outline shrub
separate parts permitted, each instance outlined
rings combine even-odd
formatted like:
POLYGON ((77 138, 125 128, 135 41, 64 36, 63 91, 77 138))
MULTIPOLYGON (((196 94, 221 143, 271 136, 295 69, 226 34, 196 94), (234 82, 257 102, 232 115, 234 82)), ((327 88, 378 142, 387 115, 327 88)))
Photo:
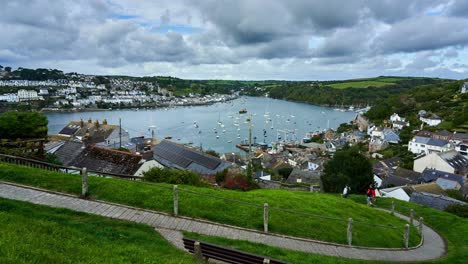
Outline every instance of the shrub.
POLYGON ((459 191, 455 190, 446 190, 447 195, 452 198, 455 199, 462 201, 465 201, 463 196, 459 191))
POLYGON ((233 170, 229 170, 225 175, 224 180, 223 187, 227 189, 239 190, 246 191, 254 189, 258 188, 257 187, 255 183, 251 181, 249 181, 249 178, 245 175, 237 171, 233 170))
POLYGON ((199 175, 191 171, 186 170, 182 170, 163 168, 165 169, 157 168, 153 168, 146 172, 145 172, 143 176, 145 181, 154 182, 163 182, 173 184, 184 184, 198 186, 205 186, 208 184, 201 180, 199 175))
POLYGON ((454 204, 452 204, 445 208, 445 211, 456 215, 461 217, 466 218, 468 217, 468 205, 454 204))

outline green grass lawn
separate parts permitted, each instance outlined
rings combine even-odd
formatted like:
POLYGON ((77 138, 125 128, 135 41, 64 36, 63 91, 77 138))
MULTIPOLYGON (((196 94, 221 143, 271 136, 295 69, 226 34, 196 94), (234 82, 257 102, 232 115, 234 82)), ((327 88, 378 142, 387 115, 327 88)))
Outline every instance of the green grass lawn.
MULTIPOLYGON (((428 263, 468 263, 468 219, 459 217, 455 215, 442 211, 433 209, 415 204, 401 201, 394 199, 387 199, 379 198, 376 203, 378 207, 387 208, 391 208, 391 202, 394 201, 396 210, 408 216, 411 208, 415 210, 416 218, 423 217, 426 224, 434 229, 447 241, 448 247, 448 256, 441 260, 428 263)), ((364 203, 362 196, 352 195, 349 198, 359 203, 364 203)))
MULTIPOLYGON (((269 228, 271 232, 346 244, 346 221, 339 221, 295 214, 276 210, 272 207, 296 210, 310 214, 318 214, 330 217, 344 219, 353 218, 355 222, 353 229, 353 245, 384 247, 402 247, 403 228, 406 222, 385 212, 381 212, 335 195, 300 192, 293 192, 281 190, 258 190, 247 192, 242 192, 185 186, 180 186, 179 199, 179 213, 186 216, 210 220, 215 222, 256 229, 263 230, 263 203, 269 203, 270 209, 269 228), (246 201, 260 205, 260 207, 207 197, 212 194, 224 198, 246 201), (397 226, 401 229, 392 229, 370 226, 358 223, 358 221, 376 224, 397 226), (181 191, 185 189, 202 193, 206 196, 197 195, 181 191), (369 236, 369 233, 381 234, 382 236, 369 236), (385 234, 386 239, 380 239, 385 234)), ((159 184, 167 188, 157 187, 158 185, 116 179, 89 177, 89 184, 90 198, 92 198, 170 213, 173 205, 171 185, 159 184)), ((12 164, 0 163, 0 180, 8 181, 68 193, 81 194, 81 179, 79 175, 64 174, 25 167, 12 164)), ((419 243, 420 238, 415 229, 411 228, 410 245, 414 246, 419 243)))
POLYGON ((63 209, 59 209, 0 198, 0 263, 107 263, 197 263, 192 256, 177 249, 164 240, 158 233, 148 226, 110 219, 63 209))

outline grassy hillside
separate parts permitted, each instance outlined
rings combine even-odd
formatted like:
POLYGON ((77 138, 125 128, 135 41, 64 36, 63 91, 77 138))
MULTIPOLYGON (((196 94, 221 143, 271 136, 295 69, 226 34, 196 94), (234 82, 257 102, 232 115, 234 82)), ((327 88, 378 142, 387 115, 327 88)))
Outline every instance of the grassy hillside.
MULTIPOLYGON (((418 205, 393 199, 379 198, 376 203, 379 207, 391 209, 391 201, 395 202, 397 211, 402 212, 409 216, 409 211, 412 207, 417 213, 417 217, 423 217, 426 224, 433 228, 447 241, 448 247, 448 255, 438 260, 422 262, 417 263, 431 263, 435 264, 444 263, 466 263, 468 259, 468 219, 459 217, 452 214, 418 205)), ((263 255, 297 264, 320 263, 385 263, 383 262, 354 260, 323 256, 310 254, 273 247, 250 242, 233 240, 217 237, 213 237, 191 233, 185 233, 185 235, 192 238, 258 254, 263 255)), ((349 197, 358 203, 365 204, 364 196, 352 195, 349 197)))
MULTIPOLYGON (((407 223, 400 219, 335 195, 300 192, 292 192, 280 190, 259 190, 248 192, 242 192, 185 186, 181 186, 179 196, 179 214, 187 216, 205 219, 221 223, 262 230, 263 226, 263 203, 267 202, 270 207, 270 214, 269 228, 271 232, 346 244, 346 220, 350 217, 354 218, 353 239, 353 245, 388 247, 402 247, 403 226, 407 223), (392 229, 364 224, 400 226, 402 229, 392 229), (376 236, 368 236, 369 232, 385 234, 387 239, 383 240, 376 236), (273 208, 280 208, 299 211, 305 213, 299 214, 277 210, 273 208), (328 218, 320 218, 313 215, 321 215, 328 218), (241 199, 242 203, 233 201, 241 199), (192 192, 201 193, 197 195, 192 192)), ((89 177, 89 187, 91 198, 103 200, 172 213, 172 186, 163 184, 159 185, 105 178, 89 177)), ((46 171, 10 164, 0 163, 0 180, 25 184, 67 193, 80 194, 81 190, 81 176, 46 171)), ((419 241, 419 236, 414 228, 412 228, 410 245, 416 245, 419 241)))
MULTIPOLYGON (((468 219, 459 217, 455 215, 442 211, 433 209, 415 204, 401 201, 394 199, 379 199, 376 204, 382 208, 391 208, 391 202, 394 201, 396 210, 405 214, 408 215, 411 208, 415 210, 417 218, 423 217, 425 223, 437 231, 447 242, 448 249, 449 253, 447 258, 438 261, 430 262, 433 263, 466 263, 468 260, 468 219)), ((363 203, 363 196, 351 195, 350 198, 358 203, 363 203)))
POLYGON ((369 80, 367 81, 362 81, 348 82, 336 83, 328 85, 329 86, 333 88, 341 89, 350 88, 362 88, 375 87, 379 87, 391 85, 392 85, 396 84, 391 82, 375 81, 369 80))
POLYGON ((62 209, 58 209, 0 198, 0 263, 128 263, 197 263, 192 256, 173 247, 149 226, 120 221, 62 209))

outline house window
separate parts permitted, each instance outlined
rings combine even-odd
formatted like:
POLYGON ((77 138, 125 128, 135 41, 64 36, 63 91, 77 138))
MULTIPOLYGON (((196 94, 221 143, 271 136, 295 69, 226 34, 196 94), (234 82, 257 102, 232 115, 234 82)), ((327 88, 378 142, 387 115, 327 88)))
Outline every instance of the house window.
POLYGON ((420 147, 423 148, 426 146, 422 144, 421 145, 420 147))

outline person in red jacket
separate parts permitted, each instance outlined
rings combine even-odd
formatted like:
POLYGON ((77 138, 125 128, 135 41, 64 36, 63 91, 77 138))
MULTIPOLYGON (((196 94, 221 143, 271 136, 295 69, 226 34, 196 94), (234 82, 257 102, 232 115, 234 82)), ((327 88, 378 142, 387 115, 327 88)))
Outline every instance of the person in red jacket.
POLYGON ((372 201, 374 200, 376 195, 375 192, 375 187, 374 189, 373 184, 370 184, 370 185, 366 193, 367 197, 367 205, 369 206, 373 206, 373 205, 372 201))

